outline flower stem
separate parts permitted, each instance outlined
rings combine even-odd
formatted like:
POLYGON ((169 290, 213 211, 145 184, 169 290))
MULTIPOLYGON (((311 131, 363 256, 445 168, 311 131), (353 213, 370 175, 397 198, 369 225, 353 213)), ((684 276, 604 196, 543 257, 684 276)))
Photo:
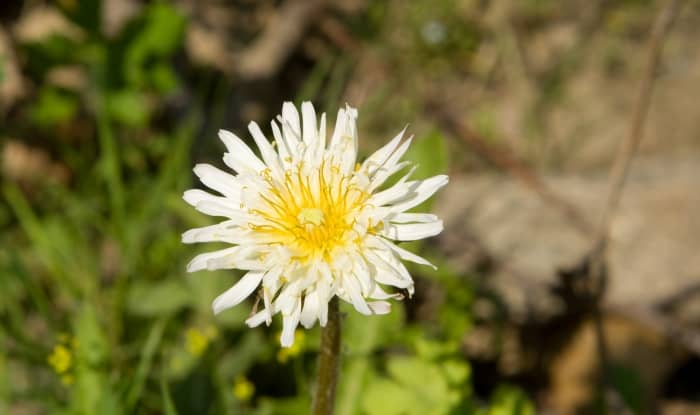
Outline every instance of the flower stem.
POLYGON ((328 320, 326 326, 322 329, 320 351, 318 361, 318 374, 314 400, 313 403, 312 415, 332 415, 334 410, 336 384, 338 379, 339 374, 341 326, 339 309, 337 296, 329 302, 328 309, 328 320))

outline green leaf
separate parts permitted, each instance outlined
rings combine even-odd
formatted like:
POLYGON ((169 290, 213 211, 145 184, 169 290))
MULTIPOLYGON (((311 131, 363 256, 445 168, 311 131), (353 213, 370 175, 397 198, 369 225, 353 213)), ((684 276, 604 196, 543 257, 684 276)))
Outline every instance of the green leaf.
POLYGON ((445 402, 448 394, 448 386, 445 378, 439 369, 437 365, 431 363, 414 357, 397 357, 389 361, 387 367, 388 371, 397 382, 409 388, 422 400, 435 402, 436 403, 445 402), (425 381, 430 378, 430 382, 425 381))
POLYGON ((460 396, 451 390, 444 375, 435 363, 424 361, 415 357, 396 357, 388 361, 387 368, 391 378, 378 378, 372 379, 364 395, 362 407, 370 415, 383 415, 390 414, 413 415, 448 414, 450 410, 457 402, 460 396))
POLYGON ((442 370, 446 377, 449 383, 453 385, 462 385, 466 383, 469 379, 471 374, 471 368, 467 362, 461 360, 455 359, 451 359, 443 362, 441 366, 442 366, 442 370))
POLYGON ((31 110, 31 116, 32 120, 42 127, 50 127, 67 121, 73 118, 76 114, 80 104, 74 95, 49 87, 44 87, 40 93, 37 101, 31 110))
POLYGON ((178 78, 170 65, 164 62, 155 65, 150 71, 150 77, 151 83, 155 89, 162 93, 168 93, 173 91, 178 85, 178 78))
POLYGON ((440 342, 422 337, 415 338, 415 346, 417 354, 422 358, 428 360, 436 360, 446 356, 455 355, 459 349, 459 344, 456 342, 446 341, 448 342, 440 342))
POLYGON ((487 415, 535 415, 535 410, 534 405, 529 401, 523 391, 515 387, 507 385, 501 385, 496 390, 492 398, 492 402, 487 415))
POLYGON ((128 89, 109 93, 106 97, 106 105, 110 118, 129 126, 138 127, 145 126, 149 119, 149 109, 146 98, 143 94, 135 90, 128 89))
POLYGON ((413 413, 411 410, 408 393, 401 388, 397 383, 387 379, 377 379, 372 382, 371 386, 364 395, 363 404, 363 411, 370 415, 399 415, 413 413))
POLYGON ((147 7, 142 20, 137 23, 138 29, 135 36, 128 42, 128 46, 123 59, 123 68, 127 82, 132 85, 142 87, 146 85, 149 78, 147 68, 147 64, 151 58, 163 58, 172 54, 180 47, 185 25, 185 18, 172 6, 161 2, 156 2, 147 7))

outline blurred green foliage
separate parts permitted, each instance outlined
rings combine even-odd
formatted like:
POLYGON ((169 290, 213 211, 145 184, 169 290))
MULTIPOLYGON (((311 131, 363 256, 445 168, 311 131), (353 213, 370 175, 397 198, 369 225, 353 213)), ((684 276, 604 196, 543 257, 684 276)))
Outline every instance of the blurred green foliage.
MULTIPOLYGON (((307 333, 301 347, 282 358, 279 352, 279 321, 270 328, 248 329, 243 324, 250 306, 242 305, 213 318, 210 301, 239 277, 233 272, 210 272, 205 275, 185 275, 187 259, 211 247, 191 247, 179 243, 182 230, 211 223, 181 202, 181 191, 192 186, 191 158, 207 107, 196 96, 185 113, 168 114, 168 105, 183 89, 184 78, 172 65, 183 46, 186 18, 167 2, 150 2, 117 35, 107 36, 100 30, 101 3, 97 0, 59 2, 63 14, 83 30, 79 39, 58 33, 40 41, 20 45, 24 58, 22 72, 36 84, 36 92, 2 130, 5 136, 46 138, 42 144, 70 170, 70 180, 29 185, 3 176, 0 210, 0 346, 0 414, 22 407, 33 413, 72 414, 306 414, 310 402, 319 329, 307 333), (78 84, 58 85, 48 80, 51 70, 68 67, 78 75, 78 84)), ((437 322, 410 318, 400 302, 388 316, 366 317, 345 309, 342 374, 337 404, 337 414, 532 414, 532 406, 520 390, 510 387, 499 388, 491 403, 479 400, 473 393, 471 367, 460 350, 460 341, 470 327, 473 290, 465 277, 453 274, 439 253, 417 243, 413 245, 440 266, 438 272, 412 266, 414 276, 441 287, 447 294, 438 307, 437 322)), ((350 59, 331 57, 318 62, 298 91, 299 99, 312 99, 330 108, 341 100, 342 86, 352 67, 350 59)), ((416 178, 447 172, 449 165, 448 149, 439 130, 417 138, 407 157, 417 163, 416 178)), ((478 35, 460 27, 447 8, 437 8, 433 24, 448 26, 449 36, 434 46, 432 37, 418 54, 440 60, 456 42, 478 43, 478 35)), ((385 12, 374 5, 369 11, 376 26, 385 12)))

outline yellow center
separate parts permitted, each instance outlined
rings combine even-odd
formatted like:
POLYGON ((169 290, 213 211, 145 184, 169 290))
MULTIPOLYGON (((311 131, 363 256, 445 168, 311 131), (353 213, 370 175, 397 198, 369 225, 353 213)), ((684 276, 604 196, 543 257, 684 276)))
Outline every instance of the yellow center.
POLYGON ((273 180, 268 172, 263 173, 269 191, 261 194, 265 207, 254 212, 266 220, 267 225, 252 225, 253 229, 274 235, 278 242, 292 248, 296 258, 302 260, 317 258, 329 259, 333 251, 354 241, 353 232, 356 216, 362 209, 368 197, 368 193, 350 183, 350 177, 342 175, 337 167, 325 168, 321 166, 318 175, 303 174, 301 165, 285 171, 283 183, 273 180))

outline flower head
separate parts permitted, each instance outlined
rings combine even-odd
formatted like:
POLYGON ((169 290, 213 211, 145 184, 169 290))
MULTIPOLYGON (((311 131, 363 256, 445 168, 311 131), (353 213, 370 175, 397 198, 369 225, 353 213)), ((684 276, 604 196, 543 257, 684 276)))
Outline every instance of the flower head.
POLYGON ((396 245, 393 241, 410 241, 435 236, 443 230, 442 221, 432 214, 405 212, 426 200, 449 181, 446 175, 441 175, 422 180, 408 180, 413 171, 408 162, 400 160, 410 145, 411 139, 403 140, 403 131, 361 164, 357 163, 357 110, 348 106, 339 110, 333 135, 327 141, 325 113, 318 123, 312 103, 306 102, 301 105, 301 115, 292 103, 284 103, 281 116, 271 123, 275 141, 272 145, 255 122, 249 124, 249 130, 260 152, 260 158, 239 138, 231 132, 220 130, 219 136, 227 148, 223 161, 237 174, 230 174, 207 164, 196 165, 194 171, 203 184, 220 194, 216 195, 196 189, 186 191, 183 199, 205 214, 226 218, 220 224, 188 230, 183 235, 183 243, 221 241, 234 246, 195 257, 187 267, 190 272, 206 269, 237 269, 248 271, 235 285, 214 300, 213 307, 215 314, 237 305, 259 288, 265 309, 252 315, 246 322, 251 327, 270 322, 275 313, 283 314, 282 345, 288 347, 293 343, 295 330, 299 323, 309 329, 318 320, 322 327, 326 325, 329 300, 336 296, 352 304, 362 314, 384 314, 390 311, 389 298, 401 299, 401 294, 386 292, 381 286, 392 286, 413 293, 413 281, 401 260, 432 266, 428 261, 396 245), (382 186, 388 178, 406 169, 403 176, 390 187, 382 186))

